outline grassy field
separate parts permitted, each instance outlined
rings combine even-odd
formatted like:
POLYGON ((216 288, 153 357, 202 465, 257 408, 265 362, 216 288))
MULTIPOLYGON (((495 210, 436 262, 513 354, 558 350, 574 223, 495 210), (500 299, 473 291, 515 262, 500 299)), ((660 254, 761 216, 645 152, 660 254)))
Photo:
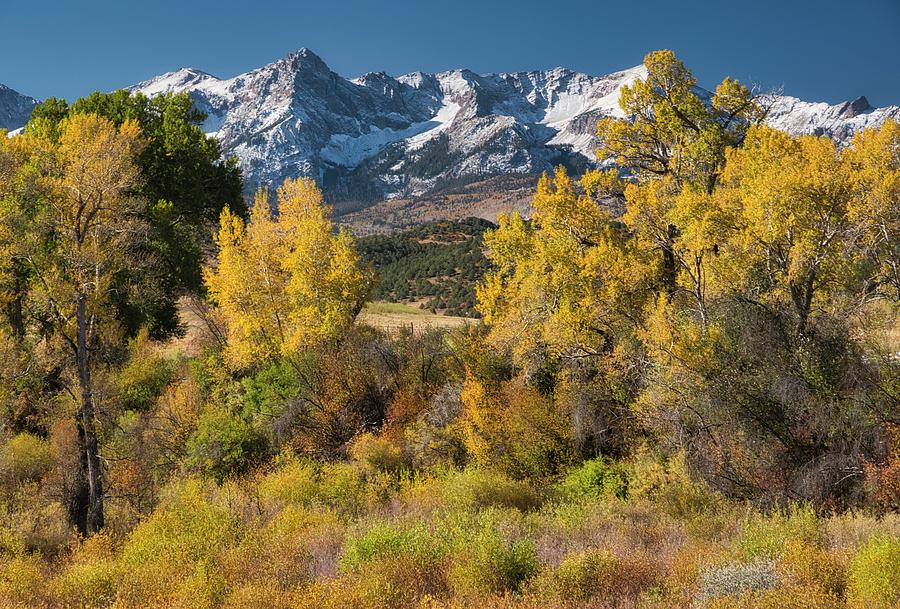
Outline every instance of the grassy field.
POLYGON ((391 331, 410 326, 415 331, 422 331, 433 328, 450 328, 479 322, 473 319, 433 314, 426 310, 400 303, 374 302, 366 305, 359 317, 359 321, 381 329, 391 331))

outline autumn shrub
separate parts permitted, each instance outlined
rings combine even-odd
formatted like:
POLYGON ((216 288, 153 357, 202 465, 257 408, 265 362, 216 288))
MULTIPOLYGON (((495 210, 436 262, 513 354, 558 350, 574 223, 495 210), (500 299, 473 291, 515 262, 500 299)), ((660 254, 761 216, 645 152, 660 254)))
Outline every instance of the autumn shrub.
POLYGON ((850 561, 848 577, 848 591, 847 596, 849 609, 883 609, 894 608, 900 605, 900 536, 874 536, 859 549, 850 561))
POLYGON ((889 537, 900 537, 900 513, 896 512, 879 515, 867 512, 844 512, 829 515, 823 522, 823 528, 829 546, 851 554, 866 543, 874 536, 889 537))
POLYGON ((408 606, 428 594, 444 594, 448 591, 445 563, 453 541, 440 535, 423 523, 377 522, 352 536, 348 541, 341 559, 341 568, 353 585, 361 587, 367 597, 378 600, 379 605, 390 606, 408 606))
POLYGON ((557 597, 573 601, 584 600, 596 595, 608 594, 610 589, 616 586, 613 580, 619 570, 620 560, 607 551, 601 550, 588 550, 567 555, 557 568, 543 572, 534 586, 542 596, 557 597))
POLYGON ((274 504, 275 509, 282 508, 286 506, 310 506, 316 499, 319 487, 318 480, 318 465, 311 461, 294 458, 288 458, 277 461, 273 471, 267 473, 263 476, 258 485, 258 490, 261 501, 274 504))
POLYGON ((350 463, 334 462, 323 465, 320 471, 320 483, 317 498, 323 506, 347 515, 358 515, 363 512, 369 502, 369 495, 365 477, 358 467, 350 463))
POLYGON ((836 598, 843 597, 846 586, 846 562, 842 552, 812 545, 799 541, 792 541, 786 544, 779 566, 780 579, 790 588, 808 590, 818 590, 823 594, 832 596, 836 598))
POLYGON ((458 541, 452 556, 450 571, 450 584, 455 595, 461 598, 469 598, 487 595, 514 592, 539 571, 539 565, 536 546, 533 540, 519 527, 518 513, 489 508, 473 522, 467 520, 467 525, 456 529, 455 537, 458 541))
POLYGON ((45 567, 40 557, 36 555, 20 554, 10 557, 0 557, 0 606, 14 608, 38 607, 45 599, 45 567))
POLYGON ((448 546, 422 524, 412 525, 405 525, 397 523, 381 522, 367 528, 360 534, 351 538, 348 542, 341 560, 342 567, 348 571, 357 571, 365 564, 386 558, 406 556, 420 562, 432 562, 441 559, 448 551, 448 546))
POLYGON ((746 518, 738 544, 741 551, 746 557, 751 559, 759 557, 776 558, 783 554, 788 542, 798 542, 817 547, 824 543, 825 538, 820 521, 811 506, 794 504, 785 510, 777 510, 768 515, 753 513, 746 518))
POLYGON ((292 609, 296 606, 299 592, 282 590, 269 582, 261 583, 248 583, 237 585, 229 589, 221 604, 221 609, 292 609))
POLYGON ((222 572, 231 586, 247 586, 247 595, 254 591, 264 594, 265 590, 287 592, 310 582, 321 568, 315 562, 323 557, 316 555, 315 541, 323 535, 338 534, 338 541, 335 545, 335 559, 344 528, 334 513, 307 509, 291 505, 279 512, 263 524, 254 524, 244 529, 239 542, 223 551, 219 562, 222 572))
POLYGON ((215 565, 221 554, 235 544, 239 533, 238 524, 228 510, 214 503, 210 494, 215 491, 202 481, 189 479, 177 483, 167 489, 163 501, 151 516, 136 527, 124 542, 119 557, 122 572, 119 581, 119 603, 125 607, 161 606, 172 605, 203 606, 214 605, 224 594, 224 580, 215 565))
POLYGON ((445 470, 410 487, 407 491, 407 499, 430 509, 441 509, 455 511, 474 512, 490 507, 507 507, 525 511, 540 506, 541 499, 537 492, 526 482, 512 479, 502 473, 476 468, 468 468, 464 470, 445 470))
POLYGON ((7 440, 0 448, 0 480, 4 491, 10 491, 20 483, 38 480, 47 474, 56 463, 51 444, 47 441, 35 435, 26 432, 22 432, 7 440))
POLYGON ((888 449, 887 454, 882 463, 869 463, 865 464, 866 478, 866 490, 871 503, 883 511, 889 511, 900 504, 900 425, 896 424, 886 426, 888 449))
POLYGON ((666 459, 655 456, 645 449, 640 449, 627 466, 630 496, 636 499, 649 499, 659 506, 666 513, 676 518, 689 519, 699 516, 706 518, 723 508, 722 498, 704 484, 702 480, 697 480, 688 473, 683 452, 666 459))
POLYGON ((771 559, 759 558, 746 563, 733 562, 710 568, 701 573, 697 595, 697 600, 702 604, 717 598, 738 596, 749 592, 773 589, 780 584, 775 564, 771 559))
POLYGON ((67 609, 102 609, 113 604, 117 595, 121 568, 115 559, 113 543, 107 534, 100 534, 85 540, 62 570, 51 582, 50 590, 56 606, 67 609))
POLYGON ((426 409, 402 431, 405 449, 415 466, 422 469, 437 469, 443 467, 459 467, 464 466, 469 457, 466 447, 464 430, 459 418, 462 407, 460 396, 460 387, 455 383, 447 383, 431 395, 426 409))
POLYGON ((844 605, 843 600, 838 597, 813 589, 776 588, 771 590, 753 591, 713 599, 702 606, 706 609, 843 609, 844 605))
POLYGON ((374 471, 393 473, 406 466, 406 459, 400 447, 385 436, 365 433, 356 438, 350 448, 350 455, 354 461, 358 462, 368 469, 374 471))
POLYGON ((130 357, 127 364, 119 371, 116 377, 121 397, 122 406, 128 410, 148 411, 172 380, 174 375, 176 364, 173 360, 160 354, 150 341, 147 330, 143 328, 130 344, 130 357))
POLYGON ((187 462, 192 469, 220 481, 224 480, 227 476, 244 472, 254 465, 259 463, 267 453, 268 447, 263 435, 249 422, 225 408, 210 406, 201 415, 198 421, 196 430, 188 441, 187 448, 187 462))
POLYGON ((581 465, 570 470, 557 485, 558 495, 568 501, 575 501, 583 499, 614 498, 624 499, 627 495, 628 483, 627 475, 622 467, 601 456, 585 462, 581 465))
POLYGON ((497 469, 514 478, 542 479, 552 476, 573 463, 575 456, 574 443, 571 437, 569 420, 552 401, 520 379, 502 382, 496 387, 470 376, 466 379, 461 396, 463 406, 462 419, 466 448, 479 466, 497 469))

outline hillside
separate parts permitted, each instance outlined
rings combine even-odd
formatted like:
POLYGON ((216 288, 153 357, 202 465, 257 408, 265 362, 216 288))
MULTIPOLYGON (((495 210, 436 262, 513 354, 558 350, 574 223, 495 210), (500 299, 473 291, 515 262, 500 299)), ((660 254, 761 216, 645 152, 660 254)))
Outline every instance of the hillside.
POLYGON ((373 296, 374 300, 411 304, 428 311, 459 317, 478 317, 475 307, 475 285, 489 268, 489 263, 484 254, 482 239, 484 231, 494 226, 490 222, 475 218, 457 221, 447 220, 427 223, 410 230, 390 235, 374 235, 360 238, 357 245, 363 258, 373 264, 378 276, 378 285, 373 296))

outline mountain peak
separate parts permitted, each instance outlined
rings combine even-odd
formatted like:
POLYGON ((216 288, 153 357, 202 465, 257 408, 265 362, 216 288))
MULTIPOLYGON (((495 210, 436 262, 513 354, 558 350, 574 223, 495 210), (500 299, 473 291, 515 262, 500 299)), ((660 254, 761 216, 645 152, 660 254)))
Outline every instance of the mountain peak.
POLYGON ((840 114, 843 118, 853 118, 872 108, 865 96, 861 96, 851 102, 847 102, 842 106, 840 114))
POLYGON ((274 63, 281 64, 285 63, 289 64, 295 69, 301 70, 306 69, 319 72, 330 72, 330 69, 321 57, 305 46, 291 53, 274 63))
POLYGON ((38 101, 31 97, 21 94, 7 86, 0 84, 0 129, 15 130, 25 125, 38 101))
POLYGON ((181 92, 195 87, 207 81, 219 81, 217 77, 198 69, 189 67, 184 67, 149 79, 128 88, 131 92, 138 91, 150 97, 161 94, 181 92))

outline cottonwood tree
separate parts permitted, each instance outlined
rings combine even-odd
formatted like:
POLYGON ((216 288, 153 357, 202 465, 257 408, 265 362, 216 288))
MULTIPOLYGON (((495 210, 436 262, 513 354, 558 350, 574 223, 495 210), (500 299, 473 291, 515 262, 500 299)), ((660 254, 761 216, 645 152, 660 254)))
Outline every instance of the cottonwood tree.
POLYGON ((357 253, 352 236, 346 230, 335 231, 330 208, 312 179, 289 179, 277 190, 277 215, 265 190, 257 195, 248 224, 229 211, 223 212, 216 240, 218 252, 215 264, 205 270, 206 285, 226 327, 225 362, 236 371, 257 371, 269 365, 286 364, 296 385, 296 394, 277 415, 280 441, 292 443, 298 450, 334 455, 353 435, 384 418, 383 392, 368 380, 366 355, 355 350, 351 329, 371 289, 372 275, 357 253), (353 360, 354 372, 348 379, 347 359, 353 360))
POLYGON ((278 356, 298 353, 339 337, 350 327, 361 310, 371 286, 371 275, 361 262, 351 235, 343 229, 335 234, 330 207, 325 204, 321 192, 311 179, 287 180, 277 191, 277 216, 265 190, 258 193, 248 224, 228 210, 223 212, 216 240, 218 251, 216 266, 206 269, 205 278, 211 299, 216 302, 227 326, 226 359, 238 369, 260 363, 278 356))
POLYGON ((75 416, 79 459, 68 509, 71 520, 82 533, 95 533, 104 526, 104 501, 102 467, 96 421, 97 407, 93 377, 94 368, 110 341, 116 342, 122 337, 111 302, 124 296, 115 280, 118 273, 143 266, 136 249, 146 233, 146 227, 135 218, 140 204, 131 195, 141 176, 135 160, 143 145, 138 124, 126 121, 120 128, 97 115, 81 114, 63 121, 58 142, 40 138, 25 138, 21 145, 31 148, 31 157, 23 175, 37 192, 28 224, 18 224, 13 247, 13 258, 26 268, 29 281, 27 299, 39 328, 34 331, 49 339, 62 342, 73 372, 71 381, 61 378, 64 387, 77 405, 75 416))
POLYGON ((598 159, 614 159, 620 171, 627 173, 629 179, 617 189, 627 199, 627 211, 623 219, 644 247, 656 249, 660 256, 658 279, 660 288, 672 297, 678 292, 691 296, 701 319, 706 317, 707 261, 714 253, 714 244, 695 233, 693 239, 685 238, 685 217, 701 213, 719 184, 728 148, 741 146, 749 128, 765 119, 765 109, 749 88, 730 78, 723 79, 710 98, 702 97, 693 75, 670 50, 648 53, 644 61, 648 76, 622 88, 619 104, 626 118, 604 118, 598 124, 598 159))

